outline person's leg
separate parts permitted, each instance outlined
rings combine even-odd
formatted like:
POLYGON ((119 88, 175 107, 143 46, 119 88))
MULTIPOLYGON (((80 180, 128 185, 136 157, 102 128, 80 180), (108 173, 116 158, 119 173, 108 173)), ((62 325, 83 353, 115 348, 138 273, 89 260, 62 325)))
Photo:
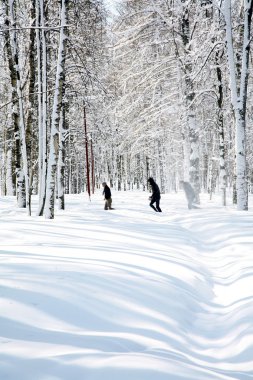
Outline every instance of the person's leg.
POLYGON ((106 199, 105 202, 104 210, 108 210, 108 201, 106 199))
POLYGON ((160 204, 160 200, 156 200, 156 208, 158 212, 162 212, 162 211, 159 205, 160 204))
POLYGON ((196 198, 194 197, 192 201, 192 208, 194 209, 198 209, 199 208, 196 204, 196 198))
POLYGON ((193 207, 192 202, 193 204, 194 197, 190 196, 188 198, 188 209, 192 209, 193 207))
POLYGON ((109 198, 107 201, 107 202, 109 209, 112 209, 111 204, 112 206, 112 198, 109 198))
POLYGON ((151 201, 150 204, 151 209, 152 207, 157 213, 157 210, 153 204, 155 201, 151 201))

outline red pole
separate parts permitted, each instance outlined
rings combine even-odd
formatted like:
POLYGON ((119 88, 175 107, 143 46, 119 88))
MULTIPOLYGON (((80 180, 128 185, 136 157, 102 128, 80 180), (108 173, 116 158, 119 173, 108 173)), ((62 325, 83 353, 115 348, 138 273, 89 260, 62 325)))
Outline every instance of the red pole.
POLYGON ((91 172, 92 188, 92 194, 94 194, 95 186, 95 179, 94 164, 93 146, 92 139, 91 140, 90 148, 91 150, 91 172))
POLYGON ((91 193, 90 190, 90 177, 89 164, 89 160, 88 143, 87 129, 86 116, 86 110, 84 105, 84 123, 85 137, 86 155, 86 166, 87 184, 87 190, 90 198, 91 193))

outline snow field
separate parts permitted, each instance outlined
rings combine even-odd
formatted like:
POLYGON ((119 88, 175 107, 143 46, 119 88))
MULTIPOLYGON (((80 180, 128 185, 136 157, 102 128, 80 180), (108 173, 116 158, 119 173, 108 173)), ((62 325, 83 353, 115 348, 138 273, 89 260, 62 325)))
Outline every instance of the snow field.
POLYGON ((188 210, 182 193, 162 196, 161 206, 163 213, 155 213, 148 205, 148 194, 143 192, 113 192, 113 211, 104 211, 101 193, 97 192, 90 203, 85 195, 67 196, 67 211, 57 211, 55 220, 46 220, 37 216, 27 217, 25 211, 16 208, 14 198, 0 198, 1 269, 0 288, 0 380, 8 380, 168 380, 193 380, 234 379, 241 380, 253 378, 253 279, 253 212, 237 212, 230 206, 224 209, 218 205, 219 198, 209 202, 207 195, 202 195, 202 208, 198 210, 188 210))

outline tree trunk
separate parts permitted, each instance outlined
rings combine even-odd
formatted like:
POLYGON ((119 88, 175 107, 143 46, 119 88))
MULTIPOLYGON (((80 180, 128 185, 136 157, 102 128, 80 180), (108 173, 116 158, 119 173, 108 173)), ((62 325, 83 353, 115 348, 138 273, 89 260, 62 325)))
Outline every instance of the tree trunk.
POLYGON ((216 63, 217 67, 216 71, 217 73, 218 87, 218 119, 219 141, 219 156, 220 170, 219 177, 220 183, 220 187, 222 194, 222 206, 226 206, 226 179, 225 156, 225 152, 224 131, 223 108, 223 86, 222 73, 221 69, 219 65, 219 52, 217 52, 216 55, 216 63))
POLYGON ((249 60, 251 23, 253 6, 253 0, 244 0, 244 21, 243 25, 244 29, 242 54, 241 61, 241 70, 240 85, 238 90, 237 84, 238 80, 238 74, 236 74, 235 63, 235 56, 233 42, 233 30, 231 16, 231 0, 225 0, 223 7, 226 25, 226 32, 227 52, 230 75, 231 99, 232 105, 234 110, 236 130, 236 179, 237 201, 237 210, 248 210, 248 188, 247 179, 246 156, 246 110, 247 96, 249 60))
POLYGON ((35 115, 35 107, 36 109, 35 100, 35 53, 35 29, 34 29, 36 17, 35 16, 35 0, 31 0, 30 7, 30 19, 31 27, 30 31, 29 52, 29 72, 28 95, 28 104, 26 128, 26 136, 27 158, 27 172, 29 179, 29 189, 27 189, 28 195, 28 203, 29 215, 31 215, 31 196, 32 192, 33 170, 33 156, 32 147, 35 141, 33 139, 35 123, 34 119, 35 115))
MULTIPOLYGON (((15 143, 14 155, 15 157, 16 182, 17 188, 16 195, 17 193, 17 201, 18 207, 23 208, 26 206, 25 193, 24 178, 21 163, 22 156, 21 153, 20 128, 19 121, 19 113, 20 115, 19 107, 17 87, 18 78, 17 77, 17 71, 15 68, 14 56, 12 50, 11 41, 13 41, 13 38, 11 38, 11 26, 9 12, 9 4, 8 0, 2 0, 3 7, 5 20, 4 21, 5 26, 7 30, 4 35, 5 41, 5 45, 7 56, 8 65, 11 83, 11 87, 12 111, 12 120, 14 133, 15 143)), ((10 142, 12 139, 12 128, 7 130, 7 137, 10 142)), ((8 146, 7 151, 10 150, 8 146)))
POLYGON ((64 198, 65 190, 65 154, 65 138, 64 140, 65 134, 65 111, 62 107, 60 118, 59 129, 59 149, 58 170, 58 174, 57 178, 58 182, 58 206, 59 210, 64 210, 65 208, 65 196, 64 198))
POLYGON ((67 4, 68 0, 61 0, 61 23, 59 44, 56 76, 54 97, 52 115, 51 129, 49 161, 48 166, 48 173, 46 193, 45 212, 45 217, 48 219, 54 219, 55 203, 55 185, 56 173, 59 150, 59 128, 60 116, 62 104, 62 98, 64 82, 65 58, 66 50, 66 46, 67 38, 66 40, 67 8, 67 4))
MULTIPOLYGON (((200 184, 199 163, 199 136, 197 128, 195 112, 193 108, 192 103, 195 97, 192 80, 191 82, 192 65, 190 53, 190 31, 188 3, 183 7, 182 28, 182 39, 185 49, 185 62, 184 66, 185 82, 185 108, 186 116, 185 114, 186 125, 188 130, 190 147, 190 158, 189 179, 194 189, 196 196, 196 203, 199 203, 200 184)), ((184 4, 183 0, 180 1, 184 4)))
POLYGON ((93 140, 91 139, 90 143, 91 159, 91 174, 92 190, 92 194, 94 194, 95 190, 95 163, 93 147, 93 140))
POLYGON ((91 194, 90 181, 90 169, 89 152, 89 146, 88 141, 87 126, 86 111, 85 104, 84 107, 84 123, 85 141, 85 145, 86 163, 86 169, 87 191, 90 199, 91 194))
MULTIPOLYGON (((16 84, 18 100, 19 108, 18 119, 18 123, 21 140, 22 164, 23 169, 18 180, 20 182, 20 186, 22 190, 22 196, 25 191, 25 206, 27 207, 27 211, 30 216, 31 210, 29 206, 29 202, 30 196, 29 191, 30 187, 30 183, 28 171, 28 165, 27 152, 26 141, 25 120, 23 99, 22 88, 21 84, 20 71, 17 40, 16 24, 15 5, 15 1, 9 0, 10 12, 11 25, 13 29, 10 33, 11 35, 11 39, 13 52, 14 64, 14 69, 16 73, 16 84)), ((23 206, 23 199, 22 204, 23 206)))
POLYGON ((41 58, 40 62, 38 61, 38 69, 39 77, 42 82, 39 88, 42 92, 43 95, 39 94, 40 99, 39 101, 40 117, 39 142, 39 207, 36 215, 42 216, 43 215, 46 197, 47 168, 47 50, 45 30, 44 28, 45 24, 44 0, 37 0, 36 9, 37 25, 41 24, 41 31, 37 30, 37 41, 38 57, 40 53, 41 58))

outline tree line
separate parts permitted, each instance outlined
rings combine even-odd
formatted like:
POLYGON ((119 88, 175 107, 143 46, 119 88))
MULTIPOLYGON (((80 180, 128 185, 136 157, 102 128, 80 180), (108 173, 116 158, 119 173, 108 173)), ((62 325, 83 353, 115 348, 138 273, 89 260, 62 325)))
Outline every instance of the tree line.
POLYGON ((16 195, 18 207, 25 207, 30 215, 32 195, 36 193, 39 197, 38 214, 53 219, 56 199, 61 210, 65 207, 64 194, 69 193, 91 192, 105 180, 109 180, 111 186, 118 190, 140 189, 145 190, 150 176, 155 178, 162 192, 177 191, 181 178, 190 182, 199 198, 201 190, 210 192, 221 191, 222 205, 226 205, 227 189, 232 189, 233 200, 239 210, 248 210, 248 192, 253 191, 252 146, 252 54, 251 49, 253 0, 238 2, 227 0, 126 0, 118 4, 118 14, 111 20, 103 0, 63 0, 59 1, 39 0, 0 0, 1 8, 0 26, 1 72, 0 88, 1 148, 1 195, 16 195))

